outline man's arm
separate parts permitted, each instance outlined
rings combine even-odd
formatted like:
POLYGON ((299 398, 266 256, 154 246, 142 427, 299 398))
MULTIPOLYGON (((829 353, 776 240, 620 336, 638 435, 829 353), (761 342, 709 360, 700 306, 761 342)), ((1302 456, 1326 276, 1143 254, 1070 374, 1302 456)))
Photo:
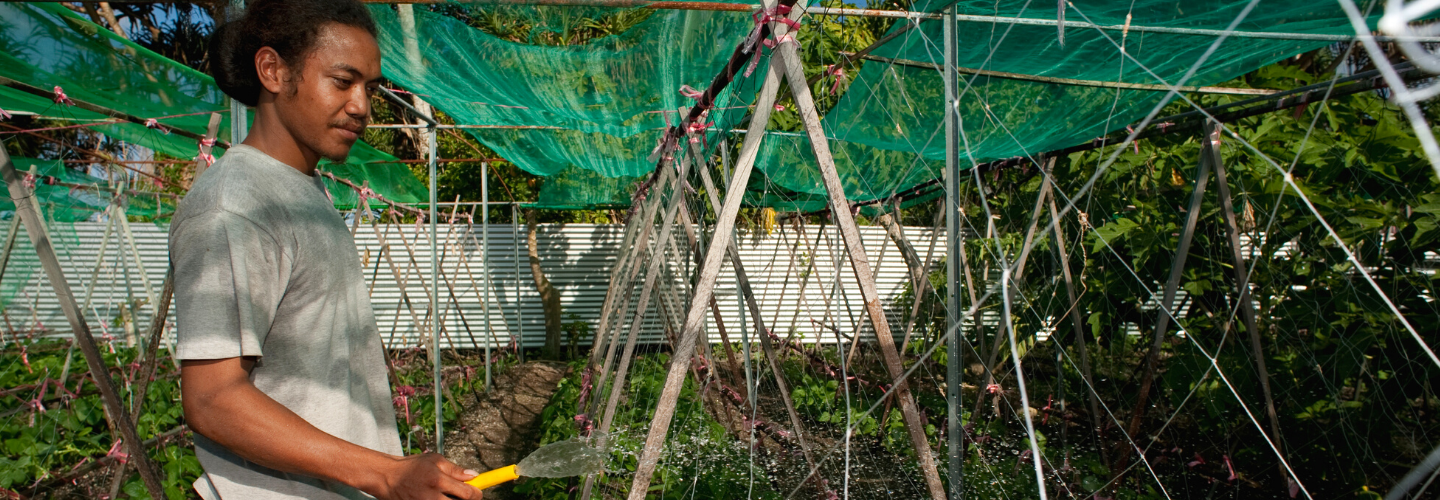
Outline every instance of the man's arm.
POLYGON ((184 360, 181 367, 182 401, 187 423, 191 429, 252 462, 279 471, 300 474, 351 486, 383 500, 481 499, 480 491, 462 482, 476 476, 434 453, 406 457, 393 456, 350 443, 320 430, 256 388, 248 377, 255 364, 254 358, 237 357, 217 360, 184 360))

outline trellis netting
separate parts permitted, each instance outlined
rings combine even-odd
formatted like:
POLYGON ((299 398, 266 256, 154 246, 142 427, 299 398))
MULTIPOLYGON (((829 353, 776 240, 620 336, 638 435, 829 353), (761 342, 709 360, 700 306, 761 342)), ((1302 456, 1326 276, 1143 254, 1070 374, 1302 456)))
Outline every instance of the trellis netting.
MULTIPOLYGON (((192 139, 168 133, 168 129, 182 129, 199 134, 206 134, 210 113, 229 113, 228 99, 209 76, 121 38, 56 3, 8 3, 0 4, 0 65, 6 78, 44 89, 59 89, 70 98, 155 121, 154 127, 129 122, 91 126, 96 132, 184 160, 198 156, 198 144, 192 139)), ((359 185, 368 181, 370 188, 394 201, 413 203, 425 201, 424 187, 393 157, 358 141, 344 165, 325 162, 320 167, 359 185)), ((12 88, 0 87, 0 109, 33 113, 41 117, 77 123, 114 121, 108 116, 38 97, 12 88)), ((351 189, 326 179, 339 208, 352 208, 357 199, 351 189)), ((217 136, 223 140, 230 137, 229 119, 221 121, 217 136)), ((223 147, 212 151, 216 157, 223 155, 223 147)))
MULTIPOLYGON (((999 159, 1025 157, 1082 144, 1137 122, 1165 97, 1166 91, 1120 89, 966 74, 966 69, 1097 82, 1198 86, 1219 84, 1276 61, 1335 42, 1320 40, 1295 40, 1265 34, 1352 35, 1348 21, 1337 3, 1261 3, 1248 12, 1230 35, 1207 55, 1219 36, 1251 2, 1239 1, 1180 2, 1168 1, 1096 2, 1069 4, 1064 20, 1108 26, 1104 28, 1067 26, 1062 45, 1053 4, 959 1, 955 6, 959 17, 956 52, 961 73, 959 113, 963 124, 962 167, 999 159), (1156 32, 1155 28, 1193 33, 1156 32)), ((945 154, 942 20, 923 20, 871 54, 892 61, 867 60, 844 95, 822 120, 851 200, 881 199, 941 176, 945 154)), ((801 193, 824 193, 807 139, 770 136, 758 165, 776 185, 801 193)), ((915 9, 937 11, 947 2, 931 1, 915 9)))

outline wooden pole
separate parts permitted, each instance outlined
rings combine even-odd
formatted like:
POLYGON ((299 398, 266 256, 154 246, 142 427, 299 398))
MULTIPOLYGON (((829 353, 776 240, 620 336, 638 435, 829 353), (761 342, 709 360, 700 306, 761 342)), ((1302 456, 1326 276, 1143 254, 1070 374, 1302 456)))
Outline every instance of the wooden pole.
MULTIPOLYGON (((627 276, 626 271, 632 266, 632 262, 637 251, 634 242, 640 232, 636 217, 627 222, 620 247, 621 251, 612 267, 604 300, 602 304, 600 316, 592 343, 592 350, 589 363, 586 369, 593 372, 601 363, 600 353, 604 351, 607 341, 605 336, 611 323, 611 318, 621 293, 619 280, 621 276, 627 276)), ((643 202, 640 212, 645 213, 650 204, 643 202)))
MULTIPOLYGON (((718 303, 712 295, 709 301, 709 306, 724 348, 724 351, 732 376, 741 372, 740 366, 735 357, 718 303)), ((691 216, 687 208, 682 204, 680 216, 682 221, 686 221, 686 235, 698 259, 703 259, 703 254, 697 235, 690 227, 690 221, 699 220, 691 216)), ((733 383, 742 387, 742 397, 749 401, 749 389, 748 384, 733 383)), ((708 180, 709 176, 705 168, 700 168, 702 173, 708 180)), ((706 342, 700 345, 707 348, 710 341, 707 337, 706 342)), ((707 190, 712 188, 707 186, 707 190)), ((716 204, 711 206, 720 206, 716 204)))
MULTIPOLYGON (((794 401, 783 371, 780 366, 778 356, 773 346, 772 333, 765 324, 761 310, 755 298, 737 246, 733 238, 728 241, 727 249, 736 277, 738 289, 750 311, 757 334, 761 340, 762 351, 767 359, 775 379, 777 387, 791 422, 797 441, 810 468, 814 470, 817 466, 806 439, 806 431, 795 407, 794 401)), ((699 148, 692 144, 691 153, 696 159, 704 187, 708 194, 712 206, 721 206, 718 191, 708 171, 708 167, 700 156, 699 148)), ((730 191, 730 196, 743 196, 743 191, 730 191)))
POLYGON ((102 397, 108 420, 119 429, 130 455, 152 498, 163 498, 164 492, 158 471, 149 457, 129 412, 122 401, 82 313, 79 309, 50 241, 48 234, 41 223, 41 216, 32 201, 33 194, 20 173, 16 171, 8 153, 0 147, 0 171, 8 187, 11 198, 14 203, 17 217, 24 225, 39 259, 55 292, 56 296, 86 359, 88 367, 102 397))
POLYGON ((155 291, 142 263, 136 242, 123 206, 116 204, 112 206, 113 216, 121 229, 121 235, 130 252, 146 293, 146 299, 152 307, 152 312, 158 303, 159 299, 155 291))
MULTIPOLYGON (((21 224, 20 221, 12 220, 10 225, 7 229, 7 233, 3 244, 3 248, 0 248, 0 280, 2 282, 18 235, 18 231, 21 224)), ((103 242, 102 244, 102 255, 103 253, 103 242)))
MULTIPOLYGON (((1032 219, 1022 246, 1022 250, 1017 263, 1013 278, 1015 286, 1019 286, 1023 279, 1025 268, 1045 202, 1049 196, 1052 188, 1050 181, 1050 176, 1046 175, 1042 179, 1042 183, 1032 215, 1032 219)), ((1053 169, 1056 159, 1051 156, 1042 168, 1047 172, 1053 169)))
MULTIPOLYGON (((664 256, 679 209, 683 202, 681 186, 684 178, 684 167, 690 163, 686 160, 681 162, 682 170, 672 181, 670 205, 665 212, 659 235, 652 251, 644 282, 640 290, 623 354, 619 363, 616 367, 613 382, 601 422, 600 429, 601 434, 609 432, 620 397, 623 393, 624 385, 636 342, 643 324, 649 300, 665 260, 664 256)), ((670 365, 672 371, 679 366, 682 379, 689 366, 689 352, 681 357, 678 345, 670 365)), ((587 476, 580 498, 588 498, 596 476, 587 476)), ((669 166, 661 167, 668 171, 669 166)), ((659 192, 651 195, 658 196, 659 192)))
POLYGON ((138 425, 138 418, 142 414, 143 406, 149 385, 155 374, 158 361, 158 347, 161 342, 174 292, 173 275, 173 269, 169 269, 164 280, 159 301, 156 305, 147 337, 148 341, 145 347, 145 355, 140 359, 141 368, 135 386, 132 404, 132 414, 138 425))
MULTIPOLYGON (((732 233, 743 196, 728 196, 717 216, 713 236, 701 265, 695 291, 683 325, 679 342, 669 365, 665 382, 649 430, 629 493, 629 500, 643 500, 660 457, 689 362, 704 320, 706 306, 711 298, 732 233)), ((780 84, 780 71, 778 58, 772 57, 741 151, 740 157, 726 192, 739 194, 746 189, 780 84)), ((788 30, 782 23, 772 23, 771 29, 779 36, 788 30)), ((791 18, 797 20, 802 9, 792 9, 791 18)), ((773 8, 774 1, 765 4, 773 8)))
POLYGON ((936 212, 935 223, 926 256, 924 260, 921 275, 926 277, 919 284, 915 299, 907 317, 901 346, 902 354, 907 347, 919 315, 924 296, 930 291, 929 275, 930 271, 930 264, 933 260, 935 248, 940 237, 942 224, 944 224, 944 210, 936 212))
POLYGON ((775 51, 783 67, 803 123, 819 164, 819 170, 830 199, 831 212, 841 233, 869 316, 874 328, 887 369, 896 384, 895 395, 900 401, 907 428, 931 497, 938 500, 946 498, 945 488, 939 476, 918 409, 904 376, 904 366, 895 345, 863 245, 832 155, 809 88, 806 83, 796 43, 780 43, 775 51))
MULTIPOLYGON (((1045 202, 1051 190, 1049 176, 1042 176, 1042 184, 1032 214, 1031 220, 1016 265, 1016 270, 1011 276, 1012 285, 1018 288, 1023 280, 1024 270, 1045 202)), ((993 340, 987 355, 985 366, 987 367, 986 377, 984 387, 994 383, 994 375, 1000 367, 997 360, 1001 345, 1008 337, 998 334, 993 340)), ((1052 156, 1043 168, 1048 169, 1054 165, 1055 160, 1052 156)))
POLYGON ((924 265, 914 247, 905 236, 901 227, 890 213, 886 213, 879 216, 876 220, 886 231, 889 238, 899 250, 910 274, 913 294, 918 298, 926 281, 924 273, 924 265))
MULTIPOLYGON (((1217 122, 1210 121, 1205 124, 1205 137, 1201 147, 1202 161, 1210 162, 1216 174, 1216 181, 1233 257, 1233 270, 1238 293, 1237 306, 1250 338, 1253 359, 1255 363, 1271 429, 1271 438, 1279 454, 1282 446, 1280 425, 1273 398, 1253 301, 1249 287, 1249 267, 1245 262, 1240 241, 1240 229, 1235 216, 1232 198, 1227 179, 1227 174, 1219 148, 1220 132, 1217 122)), ((1282 463, 1278 465, 1281 478, 1285 480, 1282 488, 1288 489, 1292 480, 1286 466, 1282 463)))
POLYGON ((609 317, 622 318, 624 313, 629 310, 629 305, 634 288, 633 282, 648 249, 649 237, 653 224, 653 217, 661 199, 660 192, 668 187, 674 174, 671 169, 662 169, 651 189, 650 195, 641 206, 639 216, 631 218, 627 225, 634 225, 637 229, 635 239, 628 247, 630 256, 626 259, 628 268, 624 280, 618 283, 612 280, 611 288, 620 288, 619 284, 623 283, 624 293, 613 306, 612 312, 603 315, 601 325, 613 330, 613 334, 607 335, 605 328, 597 329, 597 337, 608 338, 603 360, 594 356, 601 348, 592 347, 591 368, 599 366, 599 371, 593 377, 593 390, 589 401, 580 403, 585 406, 580 409, 582 414, 593 414, 598 408, 603 387, 610 370, 622 331, 623 324, 618 321, 611 321, 609 317))
MULTIPOLYGON (((1179 243, 1164 290, 1151 345, 1145 359, 1145 368, 1137 395, 1137 399, 1127 430, 1128 436, 1138 436, 1148 402, 1148 398, 1158 365, 1158 359, 1168 328, 1168 324, 1173 318, 1174 299, 1177 292, 1198 220, 1211 166, 1209 162, 1201 160, 1198 166, 1191 198, 1186 215, 1185 223, 1181 231, 1179 243)), ((1118 480, 1124 473, 1130 457, 1129 453, 1120 454, 1114 471, 1118 480)))
MULTIPOLYGON (((143 125, 148 121, 144 118, 139 117, 115 110, 79 100, 74 100, 74 106, 84 110, 108 116, 115 119, 136 124, 143 125)), ((0 86, 4 86, 51 101, 55 100, 56 94, 51 91, 9 78, 0 76, 0 86)), ((199 134, 178 128, 172 128, 169 133, 192 139, 199 140, 204 137, 199 134)), ((222 142, 218 144, 226 148, 230 147, 229 143, 222 142)))
MULTIPOLYGON (((436 266, 443 269, 452 245, 456 250, 458 257, 471 279, 472 288, 475 282, 463 249, 463 238, 457 242, 456 220, 458 220, 459 200, 459 195, 456 196, 456 204, 452 205, 452 209, 447 226, 447 234, 444 244, 440 248, 440 254, 436 266)), ((447 304, 436 320, 449 340, 448 329, 445 325, 449 312, 450 304, 454 305, 456 315, 460 321, 462 327, 473 345, 480 344, 474 336, 456 296, 454 284, 450 276, 442 274, 441 281, 447 289, 449 301, 443 301, 447 304)), ((452 338, 451 343, 451 353, 457 352, 458 348, 452 338)), ((493 331, 486 320, 486 332, 490 334, 493 341, 493 331)), ((490 357, 486 348, 487 353, 485 359, 488 374, 488 365, 490 357)), ((473 221, 473 214, 467 214, 467 220, 473 221)), ((467 232, 471 225, 466 228, 467 232)), ((486 346, 491 344, 487 341, 486 346)))
POLYGON ((1074 341, 1079 354, 1081 374, 1086 383, 1089 409, 1093 426, 1092 430, 1099 438, 1101 458, 1106 467, 1110 467, 1109 451, 1103 440, 1104 429, 1099 408, 1099 402, 1088 352, 1088 338, 1084 331, 1076 289, 1070 267, 1065 236, 1053 197, 1049 203, 1057 251, 1069 301, 1069 315, 1075 335, 1074 341))
MULTIPOLYGON (((376 233, 377 239, 382 248, 381 255, 391 269, 400 292, 402 303, 407 309, 415 325, 417 333, 423 333, 423 323, 415 310, 408 293, 407 278, 409 274, 409 266, 403 276, 399 268, 395 263, 391 252, 387 251, 390 246, 384 234, 377 229, 376 233)), ((378 223, 372 219, 372 228, 378 229, 378 223)), ((401 226, 392 216, 392 221, 397 228, 401 226)), ((390 225, 386 225, 385 233, 388 233, 390 225)), ((405 238, 403 231, 400 236, 403 242, 405 238)), ((408 245, 405 246, 409 250, 408 245)))
MULTIPOLYGON (((811 276, 818 276, 818 268, 816 264, 819 242, 825 230, 823 220, 813 244, 807 243, 808 236, 805 231, 805 225, 803 219, 796 217, 794 227, 796 231, 796 243, 791 253, 800 251, 801 246, 804 245, 804 250, 809 256, 808 263, 801 282, 798 301, 802 306, 796 308, 790 321, 790 328, 795 331, 795 325, 802 310, 808 303, 806 292, 811 276)), ((817 281, 817 287, 821 288, 821 296, 824 301, 827 320, 832 306, 830 294, 823 293, 823 282, 817 281)), ((819 332, 816 337, 817 341, 815 345, 820 345, 819 341, 823 336, 823 332, 819 332)), ((840 344, 836 344, 837 353, 840 348, 840 344)), ((787 335, 787 344, 792 339, 787 335)))

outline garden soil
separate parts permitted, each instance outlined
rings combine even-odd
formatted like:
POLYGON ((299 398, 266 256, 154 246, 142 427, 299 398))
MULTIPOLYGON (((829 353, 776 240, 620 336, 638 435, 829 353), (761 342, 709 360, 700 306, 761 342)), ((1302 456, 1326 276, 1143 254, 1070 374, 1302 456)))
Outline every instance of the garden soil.
MULTIPOLYGON (((514 464, 538 448, 538 434, 541 423, 540 417, 560 381, 568 374, 569 368, 564 363, 536 361, 511 367, 493 380, 493 390, 487 393, 477 393, 466 402, 457 428, 447 433, 445 439, 445 454, 448 459, 463 467, 482 472, 514 464)), ((486 500, 515 498, 512 491, 512 482, 485 490, 486 500)))

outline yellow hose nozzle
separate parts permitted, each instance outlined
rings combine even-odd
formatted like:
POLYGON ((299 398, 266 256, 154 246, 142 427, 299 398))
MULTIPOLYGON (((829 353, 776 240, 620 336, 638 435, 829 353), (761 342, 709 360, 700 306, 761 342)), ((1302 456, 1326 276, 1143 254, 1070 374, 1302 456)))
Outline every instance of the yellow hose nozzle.
POLYGON ((519 476, 516 465, 511 465, 486 472, 485 472, 466 482, 468 484, 482 490, 491 487, 510 481, 517 479, 519 476))

